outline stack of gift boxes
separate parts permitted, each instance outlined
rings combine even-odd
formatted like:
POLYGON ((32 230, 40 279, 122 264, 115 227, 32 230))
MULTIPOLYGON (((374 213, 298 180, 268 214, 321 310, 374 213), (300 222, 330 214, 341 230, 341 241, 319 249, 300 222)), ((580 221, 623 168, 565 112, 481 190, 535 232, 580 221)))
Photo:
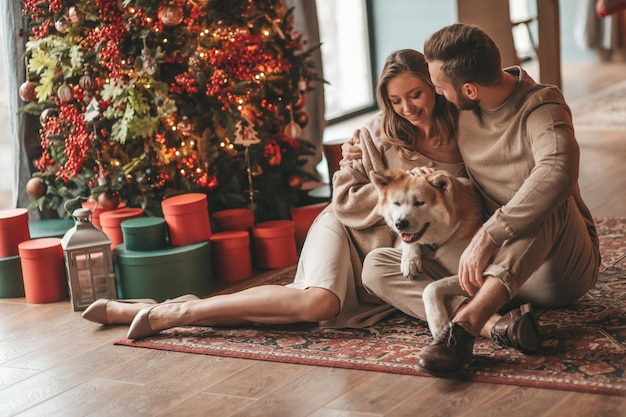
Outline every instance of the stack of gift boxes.
MULTIPOLYGON (((82 205, 92 211, 91 223, 103 230, 110 239, 116 278, 117 297, 122 299, 139 298, 152 298, 160 301, 188 293, 204 296, 210 293, 216 281, 231 282, 244 280, 253 276, 253 266, 260 269, 272 269, 295 265, 298 251, 313 220, 328 203, 323 203, 292 209, 292 220, 280 220, 255 223, 252 211, 245 209, 231 209, 209 214, 206 194, 191 193, 171 197, 162 202, 163 217, 145 217, 142 208, 127 208, 122 204, 114 210, 103 210, 91 201, 82 205)), ((67 299, 69 294, 61 238, 73 225, 73 221, 65 219, 29 222, 27 209, 0 210, 0 298, 26 297, 28 303, 45 303, 67 299)))

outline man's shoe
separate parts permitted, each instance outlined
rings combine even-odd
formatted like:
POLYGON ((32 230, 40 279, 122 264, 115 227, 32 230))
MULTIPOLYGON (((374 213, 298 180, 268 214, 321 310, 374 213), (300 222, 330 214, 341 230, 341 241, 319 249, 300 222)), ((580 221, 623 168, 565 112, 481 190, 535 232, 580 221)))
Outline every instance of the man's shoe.
POLYGON ((474 343, 476 337, 464 329, 461 324, 450 322, 444 329, 439 337, 430 345, 424 349, 420 355, 418 365, 418 369, 422 371, 436 376, 445 377, 454 375, 463 369, 471 361, 474 343))
POLYGON ((510 311, 500 318, 494 325, 491 330, 491 335, 493 340, 503 347, 512 347, 526 353, 532 353, 537 351, 540 346, 540 339, 537 321, 532 308, 531 304, 524 304, 519 308, 510 311))

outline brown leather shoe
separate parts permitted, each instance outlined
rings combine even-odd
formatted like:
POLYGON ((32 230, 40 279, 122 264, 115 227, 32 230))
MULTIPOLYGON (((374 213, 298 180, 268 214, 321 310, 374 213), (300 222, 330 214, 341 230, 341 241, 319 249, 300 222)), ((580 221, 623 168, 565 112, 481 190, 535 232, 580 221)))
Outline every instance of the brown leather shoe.
POLYGON ((532 353, 537 351, 540 346, 540 339, 537 321, 532 308, 531 304, 524 304, 519 308, 510 311, 500 318, 494 325, 491 330, 491 335, 493 340, 503 347, 508 348, 512 347, 526 353, 532 353))
POLYGON ((436 376, 445 377, 454 375, 463 369, 471 361, 474 343, 476 337, 467 331, 458 323, 450 322, 444 329, 439 337, 430 345, 424 349, 420 355, 418 365, 418 369, 422 371, 436 376))

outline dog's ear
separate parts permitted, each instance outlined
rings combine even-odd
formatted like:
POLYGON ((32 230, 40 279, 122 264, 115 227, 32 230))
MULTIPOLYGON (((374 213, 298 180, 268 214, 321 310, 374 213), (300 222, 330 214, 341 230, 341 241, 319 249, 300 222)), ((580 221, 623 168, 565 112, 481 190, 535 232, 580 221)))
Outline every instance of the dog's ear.
POLYGON ((375 185, 377 189, 381 190, 387 186, 391 183, 408 175, 405 171, 393 169, 388 169, 381 172, 379 171, 370 171, 370 176, 371 182, 375 185))
POLYGON ((450 175, 450 174, 445 171, 437 171, 427 175, 427 180, 432 186, 444 192, 448 192, 452 190, 453 184, 453 180, 450 175))
POLYGON ((371 182, 376 186, 377 190, 381 190, 387 186, 392 182, 393 178, 388 171, 379 172, 371 170, 370 175, 371 182))

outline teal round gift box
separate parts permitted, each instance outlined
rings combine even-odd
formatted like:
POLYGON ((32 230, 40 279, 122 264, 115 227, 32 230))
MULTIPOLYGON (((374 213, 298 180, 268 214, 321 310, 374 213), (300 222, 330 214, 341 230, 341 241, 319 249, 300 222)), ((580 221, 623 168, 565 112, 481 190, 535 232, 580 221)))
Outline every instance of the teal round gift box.
POLYGON ((11 257, 0 258, 0 298, 17 298, 25 296, 24 289, 23 280, 20 257, 18 256, 11 256, 11 257))
POLYGON ((151 251, 131 251, 126 248, 124 243, 115 247, 113 251, 113 261, 116 274, 117 294, 119 299, 152 298, 160 302, 164 300, 186 294, 193 294, 202 297, 210 293, 214 284, 211 264, 210 241, 200 243, 151 251))
POLYGON ((166 223, 163 217, 141 217, 123 221, 121 225, 125 247, 127 250, 136 251, 150 251, 162 249, 166 247, 166 223))

